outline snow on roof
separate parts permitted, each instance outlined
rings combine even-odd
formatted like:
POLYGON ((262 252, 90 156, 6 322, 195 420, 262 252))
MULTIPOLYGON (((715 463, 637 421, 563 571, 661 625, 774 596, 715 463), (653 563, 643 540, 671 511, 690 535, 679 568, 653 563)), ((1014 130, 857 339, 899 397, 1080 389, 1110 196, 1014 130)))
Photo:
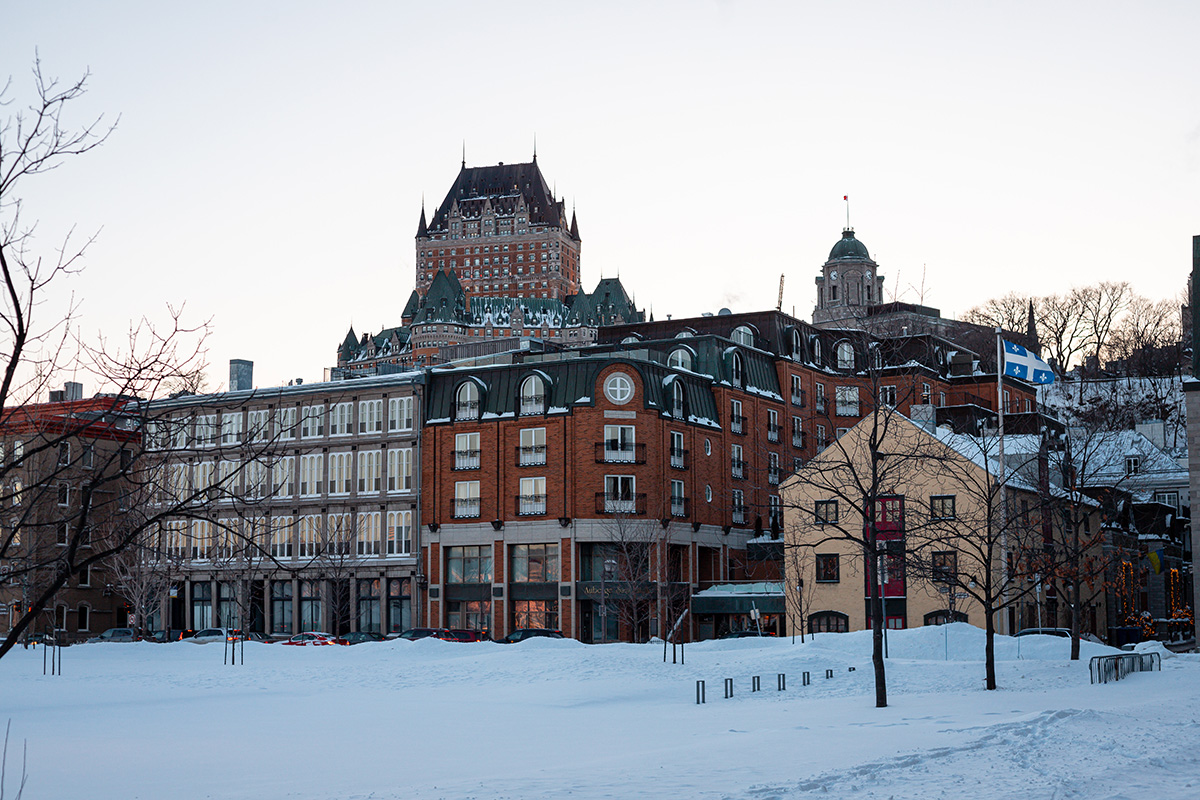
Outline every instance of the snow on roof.
POLYGON ((741 596, 756 595, 782 595, 784 591, 783 581, 764 581, 760 582, 733 584, 717 584, 695 593, 695 596, 724 596, 737 595, 741 596))

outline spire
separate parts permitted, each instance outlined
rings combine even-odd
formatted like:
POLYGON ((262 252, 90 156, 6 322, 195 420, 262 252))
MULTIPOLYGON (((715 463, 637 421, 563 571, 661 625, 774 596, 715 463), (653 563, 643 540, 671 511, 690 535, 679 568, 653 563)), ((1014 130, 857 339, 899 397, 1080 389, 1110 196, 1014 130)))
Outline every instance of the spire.
POLYGON ((580 239, 575 210, 573 204, 572 215, 569 231, 572 238, 576 240, 580 239))
POLYGON ((537 152, 536 137, 536 133, 534 133, 533 138, 533 154, 532 163, 537 164, 537 152))
POLYGON ((427 236, 427 224, 423 198, 422 203, 421 213, 417 235, 418 238, 427 236))
POLYGON ((465 138, 462 144, 462 167, 464 170, 466 165, 465 162, 465 138))
POLYGON ((1040 342, 1038 336, 1034 312, 1034 305, 1031 298, 1028 306, 1026 334, 1028 340, 1027 345, 1036 355, 1040 356, 1040 342))

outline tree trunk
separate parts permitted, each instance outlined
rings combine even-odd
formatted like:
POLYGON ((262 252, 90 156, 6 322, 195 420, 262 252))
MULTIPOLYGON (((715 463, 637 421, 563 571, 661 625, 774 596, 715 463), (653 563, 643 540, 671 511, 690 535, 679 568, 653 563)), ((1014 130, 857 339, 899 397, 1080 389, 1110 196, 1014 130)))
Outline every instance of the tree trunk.
POLYGON ((1079 580, 1075 577, 1070 584, 1071 624, 1071 651, 1070 660, 1077 661, 1080 657, 1080 629, 1081 625, 1080 614, 1080 597, 1081 593, 1079 580))
MULTIPOLYGON (((878 564, 878 557, 874 550, 873 543, 869 543, 865 555, 868 566, 867 573, 870 578, 871 586, 872 628, 872 661, 874 669, 876 704, 877 708, 887 707, 886 679, 883 652, 883 599, 879 583, 878 564)), ((876 539, 873 535, 868 540, 876 539)))
POLYGON ((988 691, 997 689, 995 665, 995 649, 994 645, 995 633, 995 610, 990 604, 985 610, 986 629, 985 638, 985 653, 986 687, 988 691))

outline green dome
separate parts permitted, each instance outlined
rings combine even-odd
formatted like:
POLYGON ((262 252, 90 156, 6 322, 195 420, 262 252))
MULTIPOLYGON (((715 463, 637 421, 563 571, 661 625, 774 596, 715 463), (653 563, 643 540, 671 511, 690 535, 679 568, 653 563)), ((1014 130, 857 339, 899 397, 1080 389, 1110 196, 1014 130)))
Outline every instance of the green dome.
POLYGON ((843 229, 842 239, 835 244, 830 253, 829 260, 852 258, 869 260, 870 256, 866 247, 863 243, 856 239, 852 229, 843 229))

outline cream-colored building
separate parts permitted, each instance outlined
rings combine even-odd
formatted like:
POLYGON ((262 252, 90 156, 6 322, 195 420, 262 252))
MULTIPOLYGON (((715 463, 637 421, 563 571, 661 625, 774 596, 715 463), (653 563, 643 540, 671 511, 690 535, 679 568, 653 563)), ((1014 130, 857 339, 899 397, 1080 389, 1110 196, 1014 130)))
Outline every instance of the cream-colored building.
MULTIPOLYGON (((1060 512, 1064 494, 1045 480, 1048 472, 1044 449, 1040 471, 1037 451, 1006 456, 1008 478, 1001 493, 998 437, 957 435, 944 428, 931 432, 893 410, 881 409, 876 418, 866 417, 790 477, 780 491, 784 498, 786 587, 792 618, 810 632, 863 630, 871 627, 869 581, 882 580, 887 628, 896 629, 943 623, 951 619, 985 627, 982 598, 991 571, 991 595, 1009 606, 996 615, 996 631, 1010 634, 1023 627, 1054 626, 1068 606, 1045 574, 1055 571, 1049 560, 1061 557, 1063 529, 1060 512), (864 557, 868 514, 876 517, 878 571, 869 569, 864 557)), ((1104 631, 1103 594, 1088 598, 1080 629, 1089 632, 1104 631)), ((1101 532, 1097 504, 1086 501, 1089 531, 1101 532)))

